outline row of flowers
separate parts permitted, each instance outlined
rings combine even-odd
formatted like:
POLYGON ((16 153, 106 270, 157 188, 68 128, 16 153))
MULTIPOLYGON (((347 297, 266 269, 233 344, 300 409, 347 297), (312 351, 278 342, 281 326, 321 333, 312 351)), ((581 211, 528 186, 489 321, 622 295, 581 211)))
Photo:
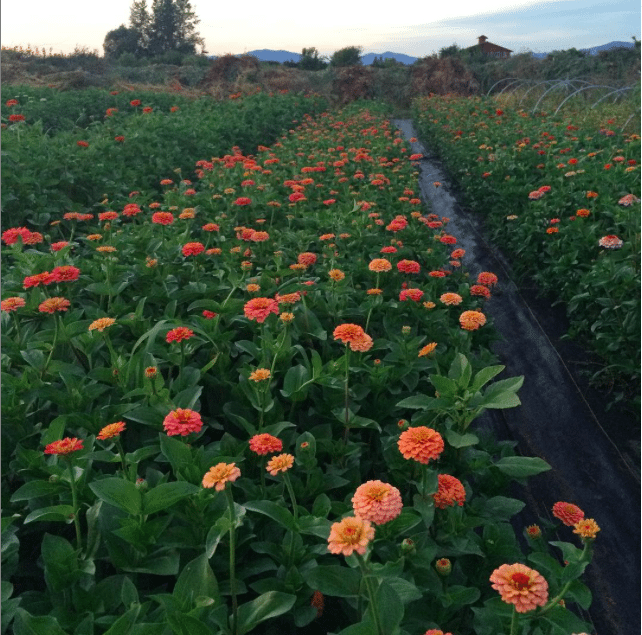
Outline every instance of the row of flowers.
MULTIPOLYGON (((281 631, 309 628, 346 633, 466 633, 521 632, 530 624, 541 633, 590 630, 564 602, 588 608, 591 594, 581 581, 599 526, 571 503, 556 502, 549 519, 538 519, 506 491, 509 485, 550 469, 540 458, 516 456, 512 444, 476 432, 473 421, 486 409, 516 407, 522 378, 504 378, 487 344, 497 336, 484 310, 499 279, 490 271, 471 281, 447 220, 429 212, 417 194, 415 156, 375 106, 309 117, 272 145, 249 155, 236 148, 224 156, 198 159, 192 178, 158 175, 162 195, 143 188, 101 203, 98 211, 67 212, 45 227, 10 227, 3 231, 3 446, 9 468, 3 540, 40 549, 47 585, 16 596, 11 615, 26 625, 75 630, 84 619, 108 628, 122 620, 159 634, 166 624, 206 633, 248 633, 268 619, 281 631)), ((2 573, 11 581, 23 559, 17 549, 2 573)))
POLYGON ((579 112, 568 110, 557 116, 544 112, 532 113, 507 107, 501 110, 493 99, 466 99, 436 96, 415 101, 414 117, 421 134, 444 160, 455 181, 464 192, 470 208, 481 213, 490 236, 508 255, 515 273, 522 279, 533 280, 544 293, 565 304, 571 325, 570 336, 581 337, 604 362, 593 378, 603 385, 618 383, 617 399, 630 402, 633 416, 639 417, 639 401, 640 307, 640 134, 624 132, 627 122, 623 116, 609 116, 609 107, 604 106, 602 125, 596 128, 579 112))

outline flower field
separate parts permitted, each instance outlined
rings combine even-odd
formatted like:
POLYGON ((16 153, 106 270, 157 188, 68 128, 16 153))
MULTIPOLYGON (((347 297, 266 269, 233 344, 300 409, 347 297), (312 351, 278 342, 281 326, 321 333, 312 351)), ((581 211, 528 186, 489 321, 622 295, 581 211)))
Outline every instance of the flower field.
POLYGON ((440 156, 455 181, 465 193, 467 204, 482 215, 493 242, 507 255, 516 274, 551 295, 553 301, 564 303, 571 325, 570 336, 582 339, 604 361, 592 380, 614 390, 614 397, 639 417, 640 333, 640 135, 629 131, 635 124, 620 106, 614 113, 608 105, 597 111, 562 110, 559 115, 539 111, 534 114, 515 107, 497 108, 502 103, 489 98, 434 97, 415 101, 415 121, 421 135, 440 156))
MULTIPOLYGON (((191 168, 148 163, 148 158, 179 161, 176 154, 149 153, 122 186, 106 176, 100 194, 87 205, 61 198, 41 215, 37 199, 18 224, 3 225, 2 360, 2 595, 2 632, 89 635, 231 635, 309 632, 351 635, 489 635, 497 633, 555 635, 592 631, 585 618, 592 594, 580 579, 590 560, 600 523, 571 502, 550 500, 553 522, 535 517, 517 496, 528 479, 550 469, 542 458, 518 456, 512 442, 496 440, 475 421, 485 410, 518 407, 522 377, 505 377, 488 345, 498 336, 483 309, 496 288, 497 275, 486 271, 471 280, 447 220, 431 212, 418 196, 417 160, 376 102, 315 115, 317 101, 256 95, 233 100, 203 122, 195 109, 182 124, 199 138, 213 119, 263 108, 266 121, 280 108, 291 129, 262 142, 245 131, 244 142, 188 156, 191 168)), ((63 130, 48 138, 27 121, 12 121, 3 134, 16 154, 26 138, 43 153, 84 152, 109 141, 101 122, 74 148, 63 130)), ((121 123, 135 133, 155 116, 157 143, 178 148, 168 114, 136 112, 121 123)), ((18 173, 9 176, 8 201, 14 195, 18 173)))

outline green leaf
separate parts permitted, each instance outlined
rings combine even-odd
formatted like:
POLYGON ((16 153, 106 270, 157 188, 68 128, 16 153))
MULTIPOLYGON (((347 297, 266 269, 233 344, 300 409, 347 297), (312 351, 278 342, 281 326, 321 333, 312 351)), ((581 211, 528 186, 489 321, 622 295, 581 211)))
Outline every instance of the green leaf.
POLYGON ((138 515, 142 514, 142 498, 141 493, 134 483, 117 477, 108 477, 108 478, 90 483, 89 486, 92 490, 101 500, 122 510, 131 515, 138 515))
POLYGON ((46 521, 55 521, 70 522, 73 520, 74 508, 70 505, 59 505, 40 508, 30 513, 24 520, 24 524, 37 521, 41 522, 46 521))
POLYGON ((306 516, 299 518, 299 533, 304 534, 313 535, 323 539, 327 540, 330 532, 331 522, 325 518, 322 518, 310 516, 306 516))
POLYGON ((456 381, 440 375, 430 375, 429 378, 430 382, 434 385, 436 390, 440 393, 440 397, 450 396, 457 394, 459 388, 456 381))
POLYGON ((214 635, 214 631, 208 626, 205 623, 190 615, 185 613, 167 613, 167 620, 170 627, 176 635, 214 635))
POLYGON ((570 586, 566 594, 565 599, 568 601, 577 603, 583 610, 588 610, 592 602, 592 593, 588 587, 578 580, 575 580, 570 586))
POLYGON ((432 497, 425 499, 419 494, 415 494, 413 497, 413 507, 421 516, 427 528, 431 526, 434 518, 435 509, 432 497))
POLYGON ((169 460, 175 474, 181 473, 194 463, 191 449, 182 441, 173 438, 163 433, 159 433, 160 445, 161 453, 169 460))
POLYGON ((550 465, 542 459, 537 457, 527 457, 514 456, 510 457, 503 457, 493 465, 506 475, 517 478, 521 478, 535 475, 551 469, 550 465))
POLYGON ((385 581, 393 588, 401 602, 405 605, 411 602, 422 598, 423 594, 416 585, 403 578, 397 577, 387 577, 385 581))
POLYGON ((44 364, 45 359, 43 351, 36 349, 22 350, 20 353, 24 360, 32 367, 38 370, 42 368, 44 364))
POLYGON ((297 596, 276 591, 271 591, 261 595, 250 602, 241 605, 238 609, 238 616, 237 631, 238 635, 243 635, 253 630, 258 624, 269 619, 283 614, 289 611, 293 607, 297 596))
POLYGON ((432 409, 437 401, 438 400, 427 395, 420 394, 419 395, 415 395, 406 398, 397 403, 397 407, 413 409, 432 409))
POLYGON ((386 579, 380 583, 378 588, 374 595, 374 605, 368 605, 368 610, 372 612, 377 611, 379 615, 379 619, 383 634, 388 635, 393 635, 401 622, 404 614, 404 605, 394 588, 390 585, 388 580, 386 579))
POLYGON ((476 444, 479 442, 479 438, 475 434, 471 433, 461 434, 451 429, 445 431, 444 436, 451 447, 456 448, 468 447, 476 444))
POLYGON ((358 596, 360 592, 361 576, 357 570, 335 565, 328 566, 316 566, 301 573, 306 583, 311 589, 320 591, 324 595, 340 597, 351 597, 358 596))
POLYGON ((523 385, 524 376, 520 376, 496 382, 490 385, 488 389, 484 392, 480 405, 486 408, 493 409, 501 409, 519 406, 521 402, 515 393, 523 385))
POLYGON ((482 594, 478 588, 455 585, 449 587, 445 595, 442 600, 443 606, 458 608, 476 602, 482 594))
POLYGON ((132 631, 132 629, 137 619, 141 609, 141 605, 139 604, 134 605, 115 621, 109 629, 103 635, 129 635, 132 631))
POLYGON ((200 488, 190 483, 183 481, 164 483, 158 485, 144 494, 143 504, 144 514, 149 515, 167 508, 173 505, 180 500, 188 496, 198 493, 200 488))
POLYGON ((55 441, 62 439, 64 435, 65 425, 65 417, 61 416, 53 420, 49 426, 43 433, 41 437, 41 444, 45 446, 55 441))
POLYGON ((251 501, 244 504, 244 506, 247 510, 254 511, 266 515, 287 529, 292 531, 296 530, 296 524, 293 516, 288 509, 271 501, 265 500, 260 501, 251 501))
POLYGON ((480 390, 483 386, 500 373, 505 370, 505 366, 499 365, 497 366, 493 366, 487 367, 481 370, 476 374, 470 387, 470 390, 474 393, 480 390))
POLYGON ((68 489, 67 485, 62 482, 52 482, 41 480, 35 480, 24 484, 13 494, 10 500, 13 502, 28 500, 35 498, 57 494, 68 489))
POLYGON ((481 515, 485 517, 497 520, 507 520, 521 511, 525 507, 525 503, 517 499, 501 496, 496 496, 486 500, 483 504, 481 515))
POLYGON ((302 387, 310 378, 310 372, 302 365, 298 365, 289 368, 284 378, 284 384, 281 393, 284 397, 290 398, 294 401, 299 401, 304 399, 308 391, 306 390, 298 394, 302 387))
POLYGON ((455 357, 451 365, 448 373, 448 377, 456 381, 459 388, 466 389, 468 386, 472 372, 472 368, 466 357, 459 352, 455 357))
POLYGON ((14 635, 67 635, 55 618, 48 616, 34 616, 30 614, 22 608, 17 608, 16 612, 16 616, 13 623, 13 631, 14 635))
POLYGON ((218 601, 219 597, 219 593, 217 581, 209 562, 208 555, 204 553, 187 563, 181 572, 175 585, 173 592, 174 596, 188 603, 193 608, 197 597, 207 597, 218 601))
POLYGON ((72 545, 64 538, 46 533, 45 534, 42 541, 41 550, 42 557, 45 564, 45 579, 50 590, 56 592, 68 588, 76 580, 78 571, 78 560, 76 551, 72 545))

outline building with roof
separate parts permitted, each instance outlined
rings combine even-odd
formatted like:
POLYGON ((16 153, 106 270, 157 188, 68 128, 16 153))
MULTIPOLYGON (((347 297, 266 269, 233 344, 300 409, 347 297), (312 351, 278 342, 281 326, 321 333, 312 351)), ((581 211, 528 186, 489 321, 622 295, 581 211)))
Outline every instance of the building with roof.
POLYGON ((484 35, 478 37, 478 46, 484 55, 486 55, 498 58, 508 58, 513 51, 509 49, 500 46, 487 41, 487 37, 484 35))

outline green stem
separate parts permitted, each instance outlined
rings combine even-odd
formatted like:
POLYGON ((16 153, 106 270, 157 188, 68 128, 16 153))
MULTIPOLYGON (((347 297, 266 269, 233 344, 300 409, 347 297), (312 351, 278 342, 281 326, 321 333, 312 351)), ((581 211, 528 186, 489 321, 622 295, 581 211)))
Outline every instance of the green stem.
POLYGON ((234 504, 232 493, 230 489, 226 488, 225 492, 228 500, 228 504, 230 512, 230 545, 229 558, 230 580, 230 591, 232 599, 232 611, 231 634, 237 635, 238 613, 238 606, 235 569, 235 528, 236 520, 234 504))
POLYGON ((54 337, 49 355, 43 368, 41 375, 42 378, 46 372, 50 362, 58 339, 59 329, 59 320, 62 320, 58 316, 54 316, 54 322, 55 326, 54 337))
POLYGON ((362 576, 365 583, 369 599, 369 606, 372 612, 373 617, 375 624, 377 635, 385 635, 381 625, 379 613, 375 601, 374 591, 372 587, 372 581, 369 576, 369 571, 366 563, 362 556, 355 552, 355 555, 358 561, 362 576))
POLYGON ((73 463, 71 459, 67 457, 66 458, 69 471, 71 491, 72 495, 72 503, 74 518, 74 522, 76 537, 76 547, 82 554, 82 542, 79 515, 79 509, 77 493, 74 474, 73 471, 73 463))
POLYGON ((510 635, 517 635, 518 619, 518 614, 514 605, 511 621, 510 635))
MULTIPOLYGON (((287 488, 291 501, 294 519, 295 525, 298 521, 298 512, 296 500, 293 488, 288 473, 284 471, 283 475, 285 484, 287 488)), ((290 545, 288 562, 290 567, 293 563, 294 553, 295 535, 295 531, 291 530, 291 536, 290 545)))

